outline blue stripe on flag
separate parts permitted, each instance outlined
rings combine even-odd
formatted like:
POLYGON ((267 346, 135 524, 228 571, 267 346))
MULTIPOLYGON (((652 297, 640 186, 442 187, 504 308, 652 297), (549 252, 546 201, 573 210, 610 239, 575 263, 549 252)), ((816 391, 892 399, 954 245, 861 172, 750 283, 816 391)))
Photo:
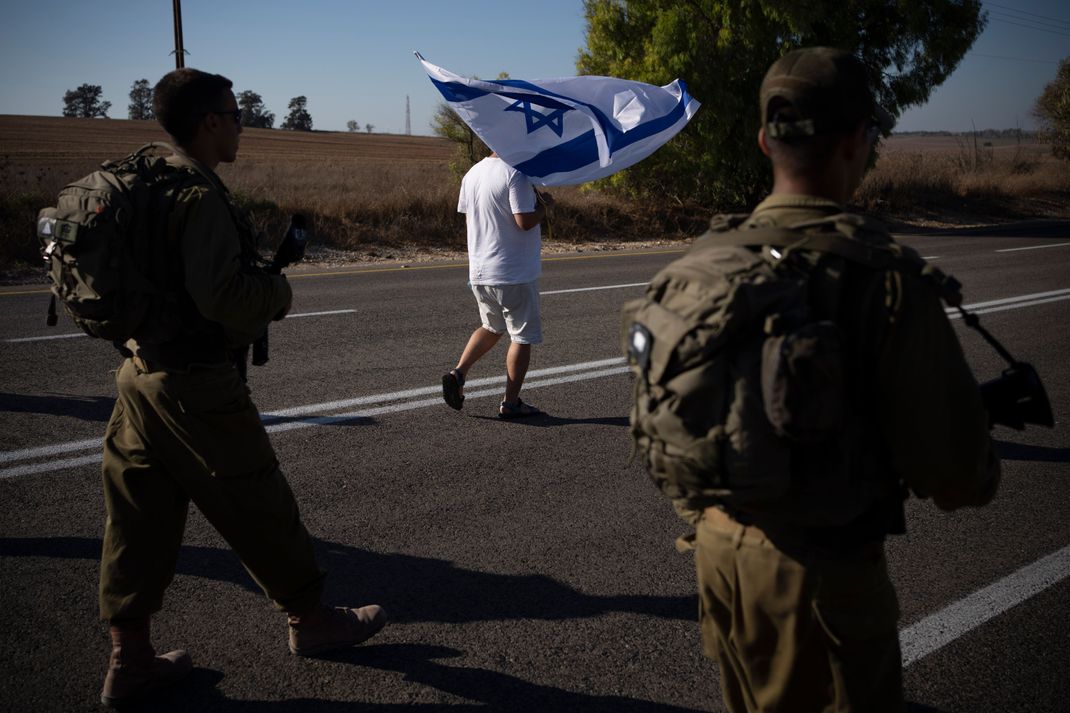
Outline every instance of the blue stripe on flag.
MULTIPOLYGON (((590 164, 598 160, 597 144, 593 130, 544 151, 514 167, 526 176, 541 177, 577 169, 590 164)), ((670 113, 649 122, 641 124, 627 132, 614 131, 614 139, 610 144, 611 151, 616 151, 667 129, 681 119, 691 99, 681 82, 682 95, 681 100, 670 113)))
POLYGON ((532 158, 518 164, 514 168, 526 176, 539 178, 556 173, 572 171, 595 162, 599 159, 595 132, 591 130, 573 139, 543 151, 532 158))
POLYGON ((495 91, 491 92, 476 88, 457 82, 443 82, 430 77, 432 82, 448 102, 466 102, 492 94, 517 100, 527 101, 538 106, 554 109, 562 109, 571 110, 573 105, 560 102, 553 98, 545 91, 534 95, 526 92, 495 91))

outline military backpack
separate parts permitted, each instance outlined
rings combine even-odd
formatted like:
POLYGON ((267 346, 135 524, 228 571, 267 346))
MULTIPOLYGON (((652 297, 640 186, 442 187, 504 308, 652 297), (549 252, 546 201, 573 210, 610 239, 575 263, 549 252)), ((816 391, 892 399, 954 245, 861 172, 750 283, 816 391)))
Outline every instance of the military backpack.
POLYGON ((740 512, 774 514, 780 520, 806 526, 834 526, 847 511, 834 505, 835 493, 866 467, 865 441, 853 383, 847 336, 833 317, 841 286, 825 272, 821 286, 813 283, 815 256, 831 255, 842 268, 854 264, 882 271, 922 272, 926 265, 914 252, 890 241, 862 241, 844 235, 866 232, 863 219, 842 215, 790 228, 738 228, 743 216, 722 218, 681 257, 662 270, 649 283, 644 297, 624 305, 622 331, 623 347, 636 378, 630 421, 634 444, 652 479, 686 519, 694 520, 705 506, 718 505, 740 512), (815 309, 815 294, 823 297, 822 309, 815 309))
POLYGON ((196 172, 168 164, 164 157, 150 154, 154 148, 174 152, 172 146, 154 141, 121 160, 102 163, 101 169, 67 185, 59 194, 57 206, 44 208, 38 213, 37 234, 50 277, 52 296, 48 324, 56 324, 55 301, 57 297, 72 320, 90 336, 121 342, 133 336, 152 313, 164 303, 177 299, 167 286, 174 269, 167 264, 172 257, 167 247, 168 204, 178 192, 167 190, 198 178, 196 172))

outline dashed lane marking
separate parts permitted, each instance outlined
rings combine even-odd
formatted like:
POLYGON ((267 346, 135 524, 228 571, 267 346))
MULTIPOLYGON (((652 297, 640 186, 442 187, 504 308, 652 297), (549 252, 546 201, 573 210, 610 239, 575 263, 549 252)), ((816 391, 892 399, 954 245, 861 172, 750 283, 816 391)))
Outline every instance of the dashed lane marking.
POLYGON ((1031 250, 1060 247, 1070 246, 1070 242, 1064 242, 1062 243, 1049 244, 1003 249, 995 250, 996 253, 1001 253, 1031 250))

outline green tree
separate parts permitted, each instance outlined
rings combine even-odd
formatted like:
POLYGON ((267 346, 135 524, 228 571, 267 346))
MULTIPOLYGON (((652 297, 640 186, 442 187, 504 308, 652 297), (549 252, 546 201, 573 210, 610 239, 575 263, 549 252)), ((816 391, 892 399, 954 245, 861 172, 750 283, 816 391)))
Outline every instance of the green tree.
POLYGON ((489 155, 490 151, 461 118, 444 102, 439 102, 431 121, 431 128, 435 134, 452 142, 456 145, 456 168, 462 173, 483 158, 489 155))
POLYGON ((760 123, 757 96, 765 71, 777 58, 799 47, 819 45, 836 46, 856 53, 869 68, 882 105, 896 115, 927 100, 932 90, 949 76, 987 23, 979 0, 929 0, 925 2, 894 2, 887 0, 691 0, 584 0, 587 39, 576 63, 580 74, 615 76, 660 85, 681 77, 702 107, 686 129, 644 162, 607 180, 616 187, 640 196, 667 195, 678 200, 696 199, 714 208, 739 209, 751 204, 766 191, 771 179, 767 162, 757 149, 756 138, 760 123))
MULTIPOLYGON (((431 121, 431 126, 433 133, 454 143, 456 147, 456 157, 450 164, 451 168, 455 174, 462 175, 473 165, 490 154, 490 150, 455 112, 444 102, 439 102, 431 121)), ((510 75, 506 72, 500 72, 496 79, 508 79, 510 75)))
POLYGON ((1070 160, 1070 57, 1060 62, 1055 78, 1047 85, 1034 105, 1033 114, 1041 126, 1041 136, 1052 144, 1052 152, 1058 158, 1070 160))
POLYGON ((150 120, 154 118, 152 99, 153 94, 152 89, 147 79, 138 79, 133 84, 129 96, 131 102, 128 106, 128 115, 131 120, 150 120))
POLYGON ((102 89, 100 85, 82 84, 77 89, 66 91, 63 98, 64 104, 63 117, 94 118, 98 117, 107 118, 107 112, 112 104, 107 101, 101 101, 102 89))
POLYGON ((281 126, 282 129, 298 131, 311 131, 313 124, 312 119, 306 108, 307 100, 306 96, 299 96, 290 100, 288 107, 290 113, 283 122, 281 126))
POLYGON ((256 128, 273 128, 275 117, 274 113, 269 112, 265 107, 261 95, 251 90, 246 90, 239 93, 237 97, 238 104, 242 111, 241 125, 245 127, 256 128))
POLYGON ((365 128, 367 133, 372 133, 374 129, 374 125, 370 123, 365 123, 365 128))
POLYGON ((358 132, 360 129, 360 125, 358 121, 354 119, 348 120, 346 125, 349 132, 358 132))

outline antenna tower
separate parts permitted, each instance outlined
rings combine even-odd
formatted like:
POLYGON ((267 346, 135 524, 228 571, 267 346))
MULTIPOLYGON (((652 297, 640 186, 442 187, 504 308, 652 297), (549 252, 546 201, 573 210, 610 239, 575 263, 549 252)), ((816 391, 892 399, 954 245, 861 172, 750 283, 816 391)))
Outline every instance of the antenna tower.
POLYGON ((406 107, 405 130, 405 135, 411 135, 411 121, 410 102, 408 94, 406 97, 406 107))

